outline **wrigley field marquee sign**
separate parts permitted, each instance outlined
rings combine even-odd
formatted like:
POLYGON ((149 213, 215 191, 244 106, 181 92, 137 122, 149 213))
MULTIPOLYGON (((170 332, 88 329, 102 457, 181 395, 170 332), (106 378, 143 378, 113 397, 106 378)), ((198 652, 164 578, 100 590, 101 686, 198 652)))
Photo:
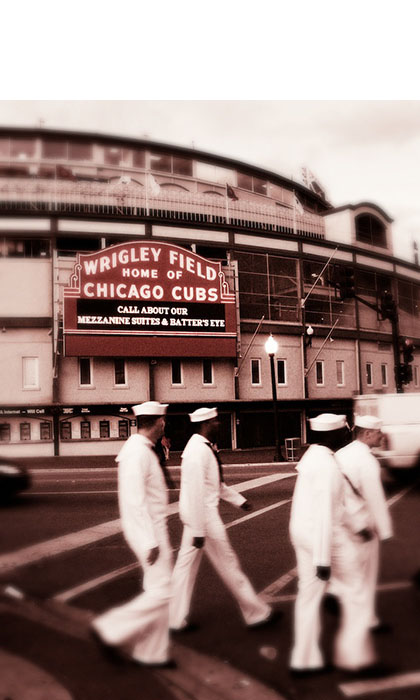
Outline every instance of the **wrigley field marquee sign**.
POLYGON ((90 254, 79 254, 69 285, 64 291, 64 334, 66 355, 113 356, 205 356, 234 357, 236 350, 235 299, 229 288, 219 262, 209 261, 194 253, 170 244, 152 241, 138 241, 118 245, 90 254))

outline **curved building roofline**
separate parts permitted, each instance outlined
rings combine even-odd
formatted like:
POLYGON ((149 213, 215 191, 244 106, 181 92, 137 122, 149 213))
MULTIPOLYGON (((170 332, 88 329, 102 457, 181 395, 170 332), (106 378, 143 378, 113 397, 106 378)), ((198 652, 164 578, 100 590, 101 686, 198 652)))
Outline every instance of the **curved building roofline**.
POLYGON ((166 142, 158 142, 147 139, 141 139, 120 135, 111 135, 98 132, 76 131, 56 128, 0 126, 0 137, 23 136, 35 138, 50 137, 66 137, 105 143, 120 144, 125 146, 150 148, 160 151, 170 151, 181 155, 232 168, 233 167, 271 181, 285 186, 290 190, 303 194, 319 204, 324 209, 330 211, 332 207, 328 201, 305 186, 301 183, 274 172, 227 156, 217 155, 189 147, 181 146, 166 142))
POLYGON ((355 204, 351 204, 343 205, 339 207, 332 207, 327 211, 322 213, 324 216, 349 209, 354 210, 359 209, 365 207, 376 210, 388 223, 393 223, 394 220, 380 207, 374 203, 365 201, 355 204))

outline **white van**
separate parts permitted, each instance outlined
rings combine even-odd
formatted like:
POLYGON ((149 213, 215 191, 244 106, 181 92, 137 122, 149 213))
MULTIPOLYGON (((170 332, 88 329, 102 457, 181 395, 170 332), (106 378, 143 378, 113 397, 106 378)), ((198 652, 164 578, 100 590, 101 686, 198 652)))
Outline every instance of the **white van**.
POLYGON ((354 415, 373 415, 379 417, 383 422, 382 431, 385 437, 382 446, 373 450, 375 454, 383 465, 395 469, 407 469, 420 467, 420 393, 397 393, 391 394, 362 395, 354 398, 354 415))

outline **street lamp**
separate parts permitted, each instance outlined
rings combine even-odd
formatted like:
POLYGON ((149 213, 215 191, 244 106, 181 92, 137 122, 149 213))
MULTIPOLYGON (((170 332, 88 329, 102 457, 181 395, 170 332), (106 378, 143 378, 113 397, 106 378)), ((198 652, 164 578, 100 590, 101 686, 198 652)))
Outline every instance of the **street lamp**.
POLYGON ((314 333, 314 331, 311 325, 307 325, 305 329, 305 336, 304 340, 306 348, 307 347, 311 347, 312 345, 312 337, 314 333))
POLYGON ((278 349, 278 344, 271 333, 265 344, 265 350, 270 359, 271 380, 272 386, 272 394, 274 413, 275 448, 274 461, 280 461, 279 433, 278 420, 277 399, 276 382, 274 362, 274 356, 278 349))

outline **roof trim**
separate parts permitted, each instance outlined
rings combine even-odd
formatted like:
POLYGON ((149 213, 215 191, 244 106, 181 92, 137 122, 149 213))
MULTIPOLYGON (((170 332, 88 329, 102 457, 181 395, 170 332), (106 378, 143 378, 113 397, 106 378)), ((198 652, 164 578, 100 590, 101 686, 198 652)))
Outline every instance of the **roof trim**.
POLYGON ((380 207, 374 203, 366 201, 355 204, 351 204, 343 205, 339 207, 334 207, 325 212, 320 213, 320 215, 324 216, 349 209, 354 210, 365 207, 376 210, 388 223, 393 223, 394 220, 380 207))

